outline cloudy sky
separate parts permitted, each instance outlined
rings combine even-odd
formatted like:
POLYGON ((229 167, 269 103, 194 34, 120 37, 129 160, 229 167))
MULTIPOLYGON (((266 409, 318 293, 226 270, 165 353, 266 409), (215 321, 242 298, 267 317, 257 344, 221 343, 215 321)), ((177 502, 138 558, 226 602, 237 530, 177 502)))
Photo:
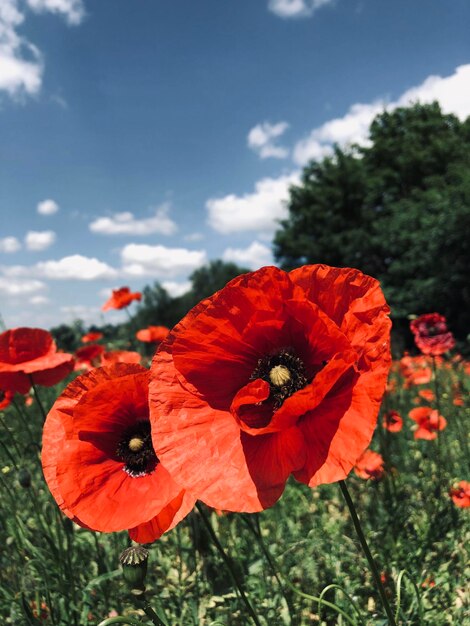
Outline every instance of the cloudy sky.
POLYGON ((128 284, 134 291, 158 279, 174 296, 187 290, 189 274, 209 260, 221 258, 255 268, 272 262, 271 243, 278 219, 284 217, 287 190, 309 159, 326 156, 334 143, 365 142, 368 125, 377 112, 412 102, 439 100, 444 110, 464 118, 470 114, 470 3, 466 0, 179 0, 0 0, 0 312, 8 328, 21 325, 48 327, 80 317, 87 323, 119 320, 120 313, 99 313, 111 288, 128 284))

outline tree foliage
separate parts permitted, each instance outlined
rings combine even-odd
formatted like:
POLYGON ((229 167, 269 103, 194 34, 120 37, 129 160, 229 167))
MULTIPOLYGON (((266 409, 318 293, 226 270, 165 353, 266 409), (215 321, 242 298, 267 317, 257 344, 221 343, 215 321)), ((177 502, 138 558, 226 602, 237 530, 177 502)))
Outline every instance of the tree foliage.
POLYGON ((275 235, 275 256, 286 270, 304 263, 324 263, 341 266, 354 266, 381 279, 396 318, 437 310, 446 315, 454 332, 464 337, 470 330, 470 292, 468 274, 470 251, 465 234, 470 230, 470 118, 463 122, 453 115, 443 115, 438 103, 398 109, 378 115, 370 126, 370 143, 365 147, 354 146, 346 150, 336 147, 333 155, 319 162, 312 162, 304 169, 300 185, 291 187, 288 205, 289 215, 275 235))

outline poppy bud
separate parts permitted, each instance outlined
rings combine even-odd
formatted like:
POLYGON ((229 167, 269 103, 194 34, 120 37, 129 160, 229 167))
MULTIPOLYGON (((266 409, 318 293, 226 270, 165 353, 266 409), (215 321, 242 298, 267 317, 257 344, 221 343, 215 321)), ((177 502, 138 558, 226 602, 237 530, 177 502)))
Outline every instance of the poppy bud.
POLYGON ((21 468, 18 472, 17 478, 19 483, 22 488, 28 489, 31 485, 31 476, 28 470, 24 468, 21 468))
POLYGON ((123 576, 131 591, 137 595, 142 594, 145 590, 145 580, 147 572, 147 566, 149 551, 141 546, 131 546, 122 552, 119 558, 123 571, 123 576))

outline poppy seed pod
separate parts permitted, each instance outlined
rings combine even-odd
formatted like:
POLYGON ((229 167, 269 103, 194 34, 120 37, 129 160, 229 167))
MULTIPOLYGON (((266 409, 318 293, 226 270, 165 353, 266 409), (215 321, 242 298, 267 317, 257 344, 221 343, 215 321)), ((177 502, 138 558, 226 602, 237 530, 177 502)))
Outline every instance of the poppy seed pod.
POLYGON ((145 592, 145 581, 147 570, 149 551, 141 546, 131 546, 122 552, 119 558, 122 567, 124 579, 132 592, 138 592, 142 593, 145 592))

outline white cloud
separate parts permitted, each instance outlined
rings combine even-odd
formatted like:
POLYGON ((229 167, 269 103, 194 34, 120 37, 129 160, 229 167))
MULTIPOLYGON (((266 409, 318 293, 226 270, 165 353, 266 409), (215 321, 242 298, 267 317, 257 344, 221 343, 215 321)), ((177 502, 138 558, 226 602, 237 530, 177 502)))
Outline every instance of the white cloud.
POLYGON ((21 244, 17 238, 12 236, 9 236, 4 238, 0 239, 0 252, 5 253, 14 253, 21 249, 21 244))
POLYGON ((250 268, 254 270, 264 266, 273 264, 273 257, 271 248, 255 240, 251 245, 246 248, 228 248, 223 252, 223 261, 231 261, 241 266, 250 268))
POLYGON ((38 203, 37 208, 37 212, 42 215, 48 216, 56 213, 59 209, 59 205, 54 200, 50 199, 46 199, 38 203))
POLYGON ((289 153, 288 149, 281 146, 276 145, 275 140, 285 132, 290 125, 285 121, 274 124, 264 122, 253 127, 250 131, 247 138, 248 146, 253 150, 259 154, 262 159, 271 157, 276 158, 286 158, 289 153))
POLYGON ((194 232, 184 236, 184 240, 186 241, 193 242, 200 241, 204 239, 204 237, 203 233, 198 232, 194 232))
POLYGON ((37 306, 43 305, 49 303, 49 299, 45 296, 39 295, 35 295, 37 296, 32 296, 29 300, 30 304, 37 306))
POLYGON ((27 0, 28 6, 34 11, 39 13, 48 12, 62 14, 65 18, 68 24, 73 25, 77 25, 81 22, 85 15, 85 10, 82 0, 27 0))
POLYGON ((121 250, 121 256, 124 272, 132 276, 152 276, 165 278, 189 273, 205 264, 207 261, 206 253, 202 250, 190 250, 183 248, 171 248, 160 245, 128 244, 121 250))
POLYGON ((56 239, 56 235, 54 231, 28 231, 25 237, 25 244, 27 249, 33 251, 40 251, 44 250, 48 248, 54 243, 56 239))
POLYGON ((40 12, 52 12, 62 14, 70 25, 78 24, 84 16, 84 9, 82 0, 27 0, 26 5, 18 0, 0 0, 0 91, 6 92, 10 97, 17 98, 36 95, 41 89, 44 67, 42 52, 32 43, 18 34, 18 29, 24 21, 27 8, 40 12))
POLYGON ((389 106, 407 106, 418 101, 422 103, 428 103, 438 100, 444 113, 453 113, 462 121, 470 115, 470 63, 456 67, 455 73, 447 77, 442 77, 435 75, 430 76, 419 86, 409 89, 402 95, 398 102, 389 106))
POLYGON ((29 279, 13 279, 10 277, 4 277, 0 276, 0 292, 2 292, 12 296, 34 293, 45 288, 45 284, 39 280, 29 279))
POLYGON ((239 196, 232 194, 219 198, 209 199, 206 204, 208 212, 208 221, 210 226, 217 231, 224 234, 247 231, 273 232, 278 226, 278 220, 287 218, 288 214, 285 202, 288 198, 289 185, 299 183, 299 172, 294 172, 277 178, 264 178, 256 183, 254 192, 239 196))
POLYGON ((162 281, 162 286, 168 293, 171 297, 176 298, 188 292, 191 288, 191 282, 187 281, 182 283, 171 281, 162 281))
POLYGON ((90 258, 78 254, 65 257, 59 260, 51 260, 38 263, 33 269, 39 276, 50 279, 57 280, 81 280, 85 281, 110 278, 114 278, 118 272, 106 264, 95 258, 90 258))
POLYGON ((277 15, 284 18, 291 18, 310 17, 318 9, 325 5, 329 4, 334 0, 269 0, 268 8, 277 15))
POLYGON ((438 100, 444 113, 453 113, 463 120, 470 115, 470 64, 457 67, 454 73, 449 77, 430 76, 421 84, 406 91, 395 101, 388 103, 384 100, 366 104, 359 103, 352 105, 347 113, 342 117, 331 120, 312 130, 308 136, 297 143, 294 149, 293 156, 295 162, 300 165, 304 165, 311 159, 320 160, 331 152, 334 142, 343 147, 355 143, 367 146, 368 140, 368 129, 375 116, 386 110, 391 111, 400 106, 409 106, 417 102, 428 103, 438 100))
POLYGON ((36 47, 18 34, 17 29, 24 20, 24 15, 18 10, 18 0, 1 0, 0 5, 0 91, 6 91, 10 96, 33 95, 37 93, 41 86, 43 66, 41 53, 36 47))
POLYGON ((89 227, 92 232, 107 235, 124 235, 145 236, 155 233, 159 233, 165 235, 171 235, 177 231, 177 226, 168 215, 169 209, 169 204, 165 204, 155 210, 155 216, 148 218, 136 219, 133 213, 129 212, 116 213, 111 217, 100 217, 90 223, 89 227))

